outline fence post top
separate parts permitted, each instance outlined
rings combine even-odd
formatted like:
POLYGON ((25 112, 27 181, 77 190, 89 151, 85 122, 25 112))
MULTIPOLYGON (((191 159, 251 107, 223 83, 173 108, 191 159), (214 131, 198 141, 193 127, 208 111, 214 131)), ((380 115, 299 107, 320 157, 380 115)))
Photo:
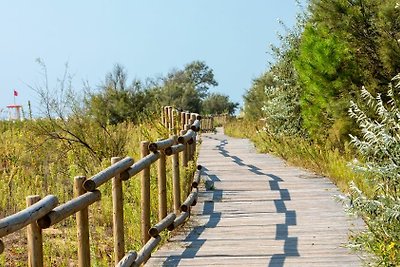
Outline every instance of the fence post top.
POLYGON ((147 145, 151 142, 147 141, 141 141, 141 145, 144 146, 149 146, 147 145))
POLYGON ((111 160, 112 164, 117 162, 121 160, 123 158, 121 157, 111 157, 111 160))
POLYGON ((42 198, 38 195, 30 195, 26 197, 27 201, 30 200, 31 200, 35 201, 36 199, 36 201, 41 199, 42 198))

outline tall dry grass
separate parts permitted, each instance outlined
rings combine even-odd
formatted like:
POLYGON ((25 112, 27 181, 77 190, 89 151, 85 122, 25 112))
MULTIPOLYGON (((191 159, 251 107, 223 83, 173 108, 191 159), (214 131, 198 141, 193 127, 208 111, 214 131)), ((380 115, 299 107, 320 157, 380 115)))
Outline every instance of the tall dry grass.
MULTIPOLYGON (((114 125, 108 125, 106 129, 86 118, 85 122, 78 125, 85 134, 85 142, 90 145, 90 150, 81 143, 58 139, 53 139, 41 132, 50 121, 0 122, 0 191, 0 218, 7 216, 25 208, 25 198, 29 195, 39 195, 43 197, 49 194, 57 195, 61 204, 73 198, 73 177, 79 175, 90 177, 110 165, 110 157, 115 156, 130 156, 136 160, 140 158, 140 141, 155 141, 160 138, 169 138, 169 132, 159 123, 157 118, 143 118, 139 124, 125 123, 114 125), (120 154, 114 154, 116 150, 120 154)), ((92 257, 92 266, 111 266, 113 262, 112 215, 111 182, 100 187, 103 199, 89 207, 91 253, 92 257)), ((75 218, 71 217, 44 231, 44 244, 45 266, 75 266, 77 257, 75 218)), ((137 175, 124 183, 124 211, 126 250, 137 250, 141 247, 140 238, 140 180, 137 175)), ((0 255, 0 266, 26 266, 27 259, 25 230, 22 230, 5 238, 6 251, 0 255)), ((157 191, 157 175, 156 164, 152 164, 151 173, 151 196, 152 224, 157 221, 158 198, 157 191)), ((188 168, 182 168, 182 198, 187 195, 188 182, 195 167, 192 163, 188 168)), ((172 212, 172 201, 171 160, 167 157, 167 175, 168 207, 172 212)), ((72 124, 67 127, 76 127, 72 124)))

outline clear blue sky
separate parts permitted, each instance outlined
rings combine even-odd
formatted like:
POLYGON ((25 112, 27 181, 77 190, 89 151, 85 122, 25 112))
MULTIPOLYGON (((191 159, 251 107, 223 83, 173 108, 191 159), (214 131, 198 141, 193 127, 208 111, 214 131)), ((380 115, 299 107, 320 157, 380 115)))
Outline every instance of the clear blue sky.
POLYGON ((127 69, 129 82, 135 78, 143 79, 165 74, 173 68, 182 68, 186 64, 194 60, 204 60, 214 71, 216 79, 220 85, 211 91, 229 95, 232 100, 242 104, 242 95, 251 85, 252 80, 265 71, 271 58, 267 53, 270 43, 278 43, 276 33, 284 31, 278 22, 278 18, 289 26, 293 25, 298 9, 294 0, 212 0, 192 1, 174 0, 124 1, 120 0, 60 1, 48 0, 28 1, 15 0, 11 1, 0 0, 0 109, 13 102, 13 88, 18 91, 17 103, 25 105, 30 99, 36 111, 38 97, 26 84, 33 85, 42 83, 41 67, 34 60, 40 57, 47 65, 50 87, 56 84, 56 79, 62 77, 67 61, 73 78, 73 85, 78 92, 82 87, 82 81, 87 80, 93 88, 100 84, 107 72, 111 71, 115 63, 120 63, 127 69))

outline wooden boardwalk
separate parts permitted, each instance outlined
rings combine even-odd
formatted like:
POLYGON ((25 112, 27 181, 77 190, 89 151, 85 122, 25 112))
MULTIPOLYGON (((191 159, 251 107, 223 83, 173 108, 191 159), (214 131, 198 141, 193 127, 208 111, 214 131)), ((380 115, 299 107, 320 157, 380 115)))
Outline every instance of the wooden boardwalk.
POLYGON ((164 246, 152 255, 146 266, 222 266, 226 265, 249 266, 361 266, 360 261, 358 257, 349 253, 349 250, 343 247, 347 240, 349 228, 356 227, 361 223, 352 221, 345 215, 341 205, 333 199, 339 193, 335 186, 327 179, 295 167, 287 166, 282 160, 270 155, 256 153, 252 145, 248 140, 231 138, 220 133, 216 134, 203 134, 199 162, 205 169, 203 176, 215 182, 213 190, 201 190, 198 204, 193 209, 193 215, 180 235, 175 236, 164 246))

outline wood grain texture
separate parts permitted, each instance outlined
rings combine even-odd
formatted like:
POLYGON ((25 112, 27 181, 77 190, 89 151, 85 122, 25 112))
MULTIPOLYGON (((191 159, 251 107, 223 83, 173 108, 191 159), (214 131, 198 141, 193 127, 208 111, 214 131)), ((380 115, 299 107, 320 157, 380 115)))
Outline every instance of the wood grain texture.
POLYGON ((295 167, 289 166, 279 158, 266 154, 258 154, 249 140, 230 138, 219 132, 215 134, 203 134, 198 163, 202 165, 202 177, 214 183, 211 191, 200 187, 198 205, 192 208, 193 215, 180 234, 175 236, 165 245, 152 255, 146 266, 260 266, 361 266, 359 258, 344 247, 350 229, 363 227, 362 222, 354 220, 346 216, 343 207, 333 198, 341 192, 327 179, 295 167))

